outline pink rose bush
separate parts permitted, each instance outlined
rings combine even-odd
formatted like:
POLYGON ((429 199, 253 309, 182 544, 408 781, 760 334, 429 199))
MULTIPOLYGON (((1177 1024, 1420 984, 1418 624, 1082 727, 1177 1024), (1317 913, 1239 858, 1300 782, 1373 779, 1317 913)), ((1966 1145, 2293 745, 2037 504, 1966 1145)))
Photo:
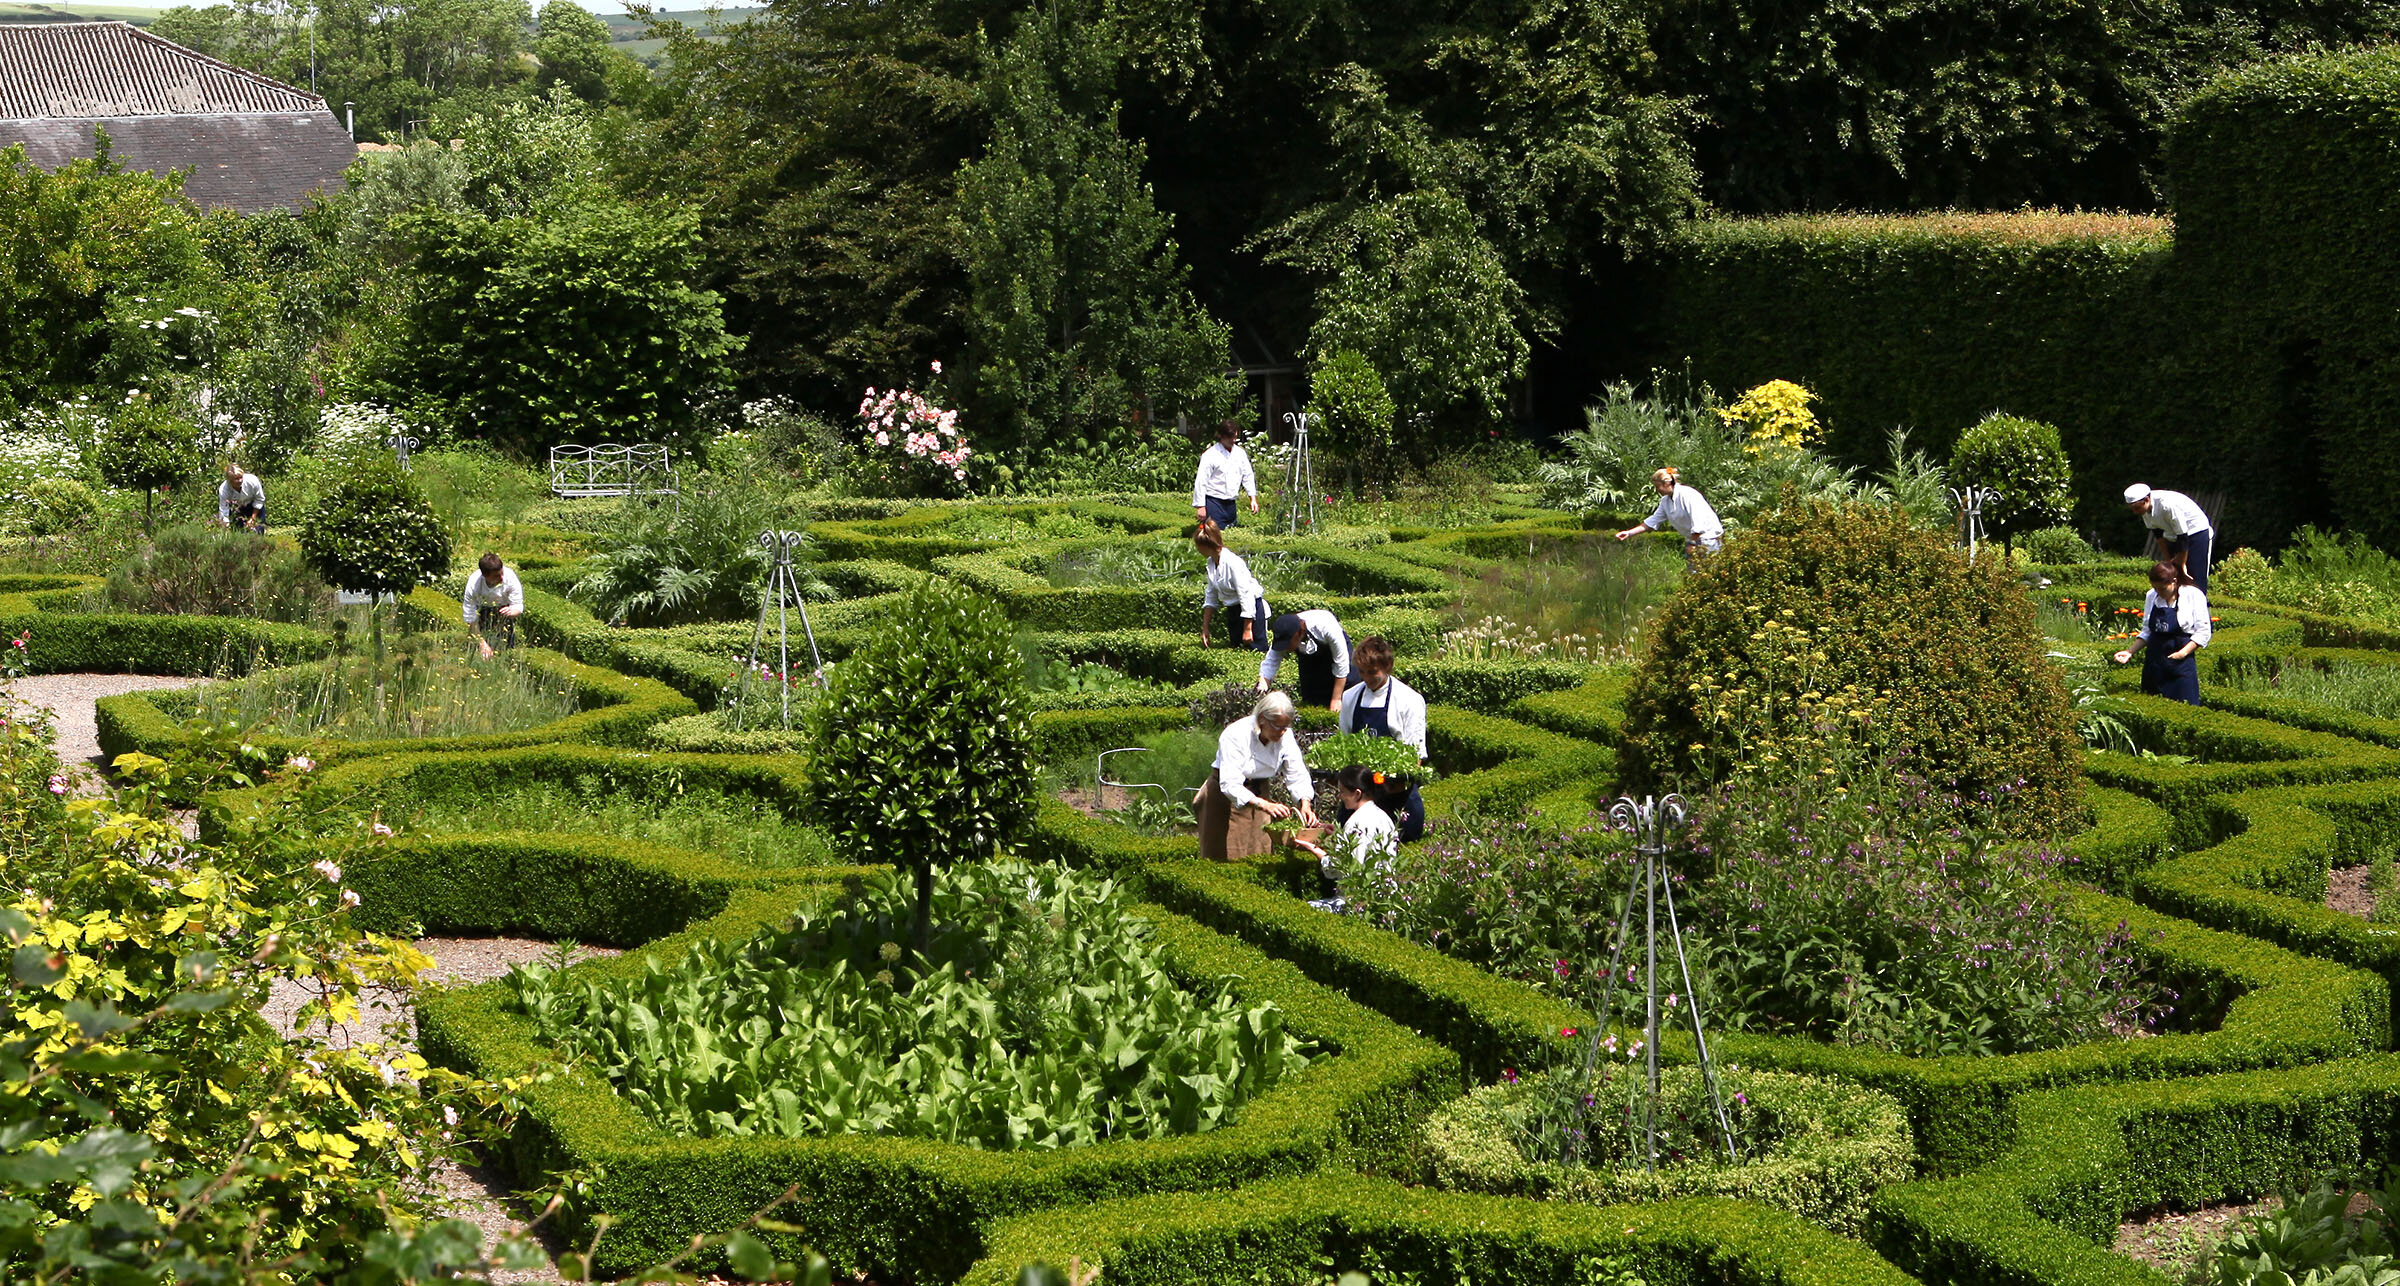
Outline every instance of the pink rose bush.
MULTIPOLYGON (((958 412, 940 408, 912 389, 879 390, 869 387, 861 401, 858 412, 865 436, 860 449, 869 473, 880 475, 888 491, 903 495, 963 495, 973 452, 967 436, 958 426, 958 412)), ((931 370, 939 376, 940 364, 936 361, 931 370)))

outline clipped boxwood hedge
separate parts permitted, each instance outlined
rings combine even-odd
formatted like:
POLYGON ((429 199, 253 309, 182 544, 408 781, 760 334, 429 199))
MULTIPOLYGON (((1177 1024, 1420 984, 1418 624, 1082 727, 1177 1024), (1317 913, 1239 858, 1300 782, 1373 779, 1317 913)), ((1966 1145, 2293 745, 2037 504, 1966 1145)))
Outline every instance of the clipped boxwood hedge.
POLYGON ((29 636, 22 662, 29 674, 89 672, 183 675, 241 674, 255 667, 275 667, 318 659, 331 653, 331 637, 308 627, 251 618, 85 611, 85 597, 102 583, 96 577, 15 575, 0 577, 0 637, 29 636))
MULTIPOLYGON (((1171 971, 1191 985, 1228 984, 1242 999, 1277 1004, 1290 1029, 1338 1050, 1249 1104, 1239 1121, 1207 1133, 1033 1153, 997 1153, 946 1143, 876 1137, 695 1139, 668 1137, 590 1073, 572 1067, 532 1086, 505 1153, 519 1175, 569 1167, 597 1173, 590 1197, 570 1210, 570 1235, 588 1236, 592 1218, 605 1211, 613 1221, 599 1253, 603 1270, 625 1270, 671 1258, 696 1234, 733 1228, 796 1183, 799 1198, 778 1215, 804 1227, 804 1235, 775 1237, 786 1256, 812 1245, 844 1270, 925 1282, 955 1280, 983 1253, 982 1230, 999 1217, 1147 1191, 1210 1188, 1283 1175, 1350 1170, 1407 1173, 1422 1116, 1461 1089, 1458 1056, 1307 979, 1297 970, 1159 908, 1135 912, 1153 924, 1171 971)), ((533 1036, 529 1020, 508 1011, 503 982, 429 994, 418 1005, 420 1044, 433 1062, 486 1076, 522 1075, 557 1065, 557 1055, 533 1036)), ((635 954, 577 967, 612 972, 640 971, 649 956, 676 952, 697 936, 740 937, 788 917, 805 891, 749 890, 736 894, 724 912, 635 954)))

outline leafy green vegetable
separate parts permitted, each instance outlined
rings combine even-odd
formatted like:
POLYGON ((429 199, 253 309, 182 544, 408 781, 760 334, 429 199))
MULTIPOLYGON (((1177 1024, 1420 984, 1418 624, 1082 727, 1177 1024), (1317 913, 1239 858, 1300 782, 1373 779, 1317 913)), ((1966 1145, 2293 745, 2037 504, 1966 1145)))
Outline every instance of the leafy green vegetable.
POLYGON ((1389 777, 1421 784, 1434 780, 1437 774, 1430 766, 1419 763, 1414 749, 1394 738, 1361 732, 1330 735, 1319 740, 1306 753, 1305 762, 1312 771, 1323 773, 1337 772, 1343 768, 1359 766, 1382 772, 1389 777))

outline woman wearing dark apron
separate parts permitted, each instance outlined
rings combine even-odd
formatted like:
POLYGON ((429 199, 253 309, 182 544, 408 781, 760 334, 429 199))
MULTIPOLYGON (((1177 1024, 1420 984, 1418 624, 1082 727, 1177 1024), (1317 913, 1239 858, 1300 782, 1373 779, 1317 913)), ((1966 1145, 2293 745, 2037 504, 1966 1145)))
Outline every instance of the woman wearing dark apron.
POLYGON ((1242 647, 1262 652, 1268 649, 1270 609, 1262 590, 1241 555, 1225 550, 1222 533, 1214 522, 1202 521, 1193 536, 1195 546, 1208 560, 1205 568, 1201 644, 1204 649, 1211 646, 1216 609, 1223 606, 1233 612, 1234 627, 1227 632, 1242 647))
POLYGON ((2151 591, 2146 595, 2140 630, 2132 647, 2117 653, 2115 659, 2121 664, 2130 662, 2135 652, 2145 652, 2141 685, 2143 692, 2197 705, 2203 704, 2199 689, 2196 654, 2214 636, 2205 595, 2179 564, 2161 561, 2150 570, 2151 591))
MULTIPOLYGON (((1360 681, 1345 691, 1340 703, 1339 730, 1398 739, 1413 749, 1420 763, 1426 758, 1426 704, 1422 696, 1393 676, 1394 651, 1388 641, 1379 636, 1362 640, 1353 653, 1353 667, 1360 681)), ((1392 791, 1389 798, 1376 801, 1392 816, 1400 842, 1411 842, 1422 837, 1426 822, 1425 807, 1419 788, 1412 784, 1404 792, 1392 791)))
POLYGON ((1340 701, 1351 674, 1351 654, 1345 631, 1331 611, 1315 609, 1274 617, 1270 632, 1271 645, 1262 660, 1256 688, 1263 693, 1272 687, 1285 655, 1299 655, 1299 704, 1320 707, 1339 713, 1340 701))

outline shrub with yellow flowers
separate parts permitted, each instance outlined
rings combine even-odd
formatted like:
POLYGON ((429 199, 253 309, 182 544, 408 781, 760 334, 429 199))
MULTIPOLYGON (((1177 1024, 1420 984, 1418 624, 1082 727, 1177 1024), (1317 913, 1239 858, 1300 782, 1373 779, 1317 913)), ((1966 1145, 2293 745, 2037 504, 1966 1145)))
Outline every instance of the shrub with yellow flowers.
POLYGON ((1815 444, 1822 439, 1822 427, 1809 407, 1816 395, 1801 384, 1777 378, 1749 389, 1731 405, 1717 409, 1717 414, 1729 426, 1741 428, 1745 434, 1744 452, 1752 456, 1790 452, 1815 444))
POLYGON ((1700 563, 1661 612, 1628 689, 1621 763, 1636 788, 1692 788, 1729 780, 1751 765, 1771 766, 1839 726, 1879 754, 1905 757, 1910 773, 1939 796, 1958 798, 1976 819, 2020 835, 2053 835, 2080 822, 2080 744, 2075 714, 2026 596, 1997 557, 1974 559, 1886 506, 1807 501, 1763 513, 1748 536, 1700 563))

